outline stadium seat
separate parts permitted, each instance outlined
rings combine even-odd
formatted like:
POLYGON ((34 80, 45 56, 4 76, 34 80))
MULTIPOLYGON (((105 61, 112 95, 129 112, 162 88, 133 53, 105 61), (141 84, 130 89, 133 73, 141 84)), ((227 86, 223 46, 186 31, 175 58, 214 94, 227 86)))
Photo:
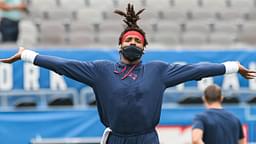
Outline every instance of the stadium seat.
POLYGON ((182 29, 180 24, 178 23, 172 23, 168 21, 162 21, 158 23, 157 23, 156 27, 156 31, 152 36, 152 42, 154 42, 154 43, 169 47, 173 47, 179 45, 180 43, 180 36, 182 32, 182 29))
POLYGON ((90 23, 88 23, 81 21, 83 22, 79 21, 75 21, 71 23, 70 22, 69 28, 70 26, 69 32, 72 33, 78 32, 90 34, 95 32, 96 31, 94 25, 90 23))
POLYGON ((96 39, 97 43, 98 43, 104 47, 105 48, 114 48, 118 46, 118 40, 120 33, 120 32, 115 33, 111 32, 101 32, 103 33, 99 33, 96 39))
POLYGON ((117 7, 118 3, 118 1, 110 0, 104 0, 104 2, 101 0, 85 0, 85 2, 87 6, 87 7, 97 9, 107 8, 106 7, 111 11, 113 11, 112 9, 116 7, 117 7))
POLYGON ((40 22, 46 20, 46 14, 44 10, 30 8, 29 7, 28 12, 29 12, 27 17, 29 17, 27 18, 35 22, 36 23, 42 23, 40 22))
POLYGON ((202 45, 205 45, 206 44, 208 40, 208 36, 207 33, 195 32, 186 32, 182 34, 181 41, 182 44, 187 47, 188 46, 193 48, 198 47, 202 45))
POLYGON ((127 4, 130 3, 134 5, 135 6, 135 10, 138 10, 142 8, 145 8, 146 4, 145 4, 144 0, 119 0, 118 3, 118 8, 124 10, 122 9, 126 8, 127 4))
MULTIPOLYGON (((143 23, 156 23, 160 18, 160 11, 157 9, 148 9, 150 8, 146 9, 140 16, 142 20, 143 18, 143 23)), ((141 20, 140 22, 142 22, 141 20)))
POLYGON ((254 0, 228 0, 230 1, 230 5, 232 9, 236 10, 239 9, 239 11, 250 10, 255 9, 256 3, 256 1, 254 0))
POLYGON ((32 22, 34 21, 26 20, 22 20, 19 24, 19 29, 18 44, 25 46, 32 46, 36 44, 37 44, 38 40, 38 31, 36 25, 32 22))
POLYGON ((28 6, 32 5, 31 4, 31 1, 33 0, 23 0, 24 3, 28 6))
POLYGON ((63 9, 70 10, 75 11, 73 10, 84 9, 86 6, 85 0, 71 0, 73 1, 67 0, 60 0, 60 7, 63 9))
POLYGON ((175 23, 168 21, 160 21, 160 22, 156 24, 156 31, 159 33, 174 33, 178 34, 182 32, 183 31, 182 26, 180 23, 175 23))
POLYGON ((110 21, 105 21, 107 22, 100 23, 99 26, 99 32, 106 33, 106 32, 113 33, 117 34, 122 32, 124 30, 125 26, 124 24, 120 24, 121 22, 121 21, 118 23, 114 23, 110 21))
POLYGON ((222 46, 227 48, 232 47, 232 45, 236 43, 237 41, 237 36, 238 35, 234 34, 229 33, 231 34, 224 32, 213 32, 215 33, 211 33, 209 37, 209 42, 210 44, 222 46))
POLYGON ((49 9, 45 11, 46 15, 46 19, 49 20, 54 21, 58 21, 64 23, 70 23, 72 21, 73 17, 72 11, 65 9, 49 9))
POLYGON ((209 11, 216 11, 223 10, 228 8, 228 1, 226 0, 202 0, 202 8, 209 11))
MULTIPOLYGON (((245 19, 249 21, 250 22, 256 22, 256 11, 247 11, 245 14, 245 19)), ((246 20, 245 22, 247 22, 246 20)))
POLYGON ((216 17, 216 13, 214 11, 210 11, 205 9, 193 9, 195 10, 190 10, 189 13, 191 16, 190 16, 192 21, 196 21, 198 23, 207 23, 207 22, 209 23, 213 21, 215 21, 216 17))
POLYGON ((164 10, 162 9, 170 9, 172 7, 171 2, 170 0, 156 0, 158 1, 154 0, 144 0, 145 2, 146 8, 146 12, 147 12, 152 9, 158 10, 160 9, 164 10))
POLYGON ((58 8, 57 0, 32 0, 31 3, 30 7, 31 7, 36 10, 40 10, 53 8, 54 9, 58 8))
POLYGON ((40 34, 39 32, 40 43, 51 44, 55 45, 62 44, 66 43, 66 31, 64 25, 58 22, 54 21, 44 21, 40 26, 40 34))
POLYGON ((153 23, 152 21, 152 23, 148 21, 149 22, 144 22, 146 21, 142 22, 139 22, 138 25, 143 29, 147 36, 155 34, 156 30, 156 23, 153 23))
POLYGON ((200 6, 199 0, 170 0, 170 4, 171 2, 172 9, 177 9, 181 10, 182 9, 187 11, 188 10, 198 9, 200 6))
POLYGON ((184 27, 184 31, 187 32, 192 32, 201 33, 207 35, 209 34, 211 30, 210 25, 211 24, 206 23, 190 22, 186 23, 185 23, 184 27))
POLYGON ((171 48, 176 46, 180 44, 180 39, 179 34, 175 33, 156 33, 153 38, 153 39, 152 43, 153 42, 160 45, 165 46, 168 48, 171 48))
POLYGON ((166 9, 162 10, 158 13, 160 13, 160 18, 164 20, 169 20, 171 22, 180 22, 180 23, 184 22, 188 20, 188 11, 180 10, 171 10, 173 9, 165 10, 166 9))
POLYGON ((104 20, 110 21, 114 23, 120 23, 120 21, 122 18, 122 17, 114 13, 114 12, 107 9, 103 10, 102 14, 103 12, 103 16, 104 20))
POLYGON ((77 32, 76 32, 73 32, 69 33, 68 39, 69 43, 70 46, 81 47, 86 48, 86 47, 90 48, 94 43, 95 45, 95 38, 94 33, 77 32))
POLYGON ((79 21, 84 21, 84 22, 97 24, 102 22, 103 20, 103 10, 99 9, 91 9, 85 8, 87 9, 80 9, 77 11, 76 18, 79 21))
POLYGON ((255 39, 256 35, 255 30, 256 32, 256 23, 254 22, 246 22, 248 23, 243 23, 242 26, 242 30, 240 34, 238 36, 238 41, 241 43, 252 45, 256 44, 255 39))
POLYGON ((219 22, 215 22, 212 26, 213 29, 212 30, 213 34, 215 32, 220 32, 230 34, 235 34, 235 35, 239 33, 240 31, 239 25, 235 23, 229 22, 223 22, 217 21, 219 22))
POLYGON ((233 23, 240 23, 244 21, 245 17, 245 13, 242 11, 232 10, 228 9, 224 9, 224 10, 217 11, 216 16, 217 14, 217 17, 219 20, 228 22, 231 21, 233 23))

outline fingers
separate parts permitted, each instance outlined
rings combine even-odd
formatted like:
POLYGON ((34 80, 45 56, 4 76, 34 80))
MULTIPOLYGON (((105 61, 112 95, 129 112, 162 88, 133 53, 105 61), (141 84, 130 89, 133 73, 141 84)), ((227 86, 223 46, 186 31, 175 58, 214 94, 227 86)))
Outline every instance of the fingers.
POLYGON ((248 74, 247 77, 249 77, 251 79, 255 78, 256 76, 255 74, 248 74))
POLYGON ((12 63, 18 60, 20 60, 21 56, 21 53, 26 49, 23 47, 19 47, 19 48, 18 52, 14 55, 8 58, 2 59, 0 59, 0 62, 7 63, 12 63))
POLYGON ((248 78, 251 79, 255 78, 256 76, 256 71, 252 70, 248 70, 246 73, 248 78))
POLYGON ((11 61, 8 57, 7 59, 0 59, 0 62, 7 63, 11 63, 11 61))
POLYGON ((244 73, 241 75, 247 79, 252 79, 256 78, 256 73, 254 72, 248 72, 244 73))
POLYGON ((248 76, 252 77, 256 77, 256 74, 254 73, 249 73, 248 76))
POLYGON ((254 76, 245 76, 246 79, 254 79, 256 77, 254 76))
POLYGON ((250 70, 246 68, 241 65, 240 66, 239 72, 244 78, 248 79, 252 79, 256 78, 256 71, 254 70, 250 70))
POLYGON ((248 70, 248 73, 256 73, 256 71, 252 70, 248 70))
POLYGON ((247 73, 256 73, 256 71, 254 70, 250 70, 246 68, 244 68, 239 71, 243 71, 247 73))
POLYGON ((239 72, 244 78, 248 79, 252 79, 256 78, 256 71, 254 70, 250 70, 246 68, 241 65, 240 64, 239 72))

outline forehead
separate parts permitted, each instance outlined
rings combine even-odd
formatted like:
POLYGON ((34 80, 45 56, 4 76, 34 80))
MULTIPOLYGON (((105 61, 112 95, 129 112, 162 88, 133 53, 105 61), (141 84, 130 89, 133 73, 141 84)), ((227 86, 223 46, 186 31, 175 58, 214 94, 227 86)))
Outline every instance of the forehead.
POLYGON ((130 38, 128 39, 134 38, 135 39, 136 38, 141 40, 141 38, 139 36, 135 35, 128 35, 123 39, 127 39, 130 38))

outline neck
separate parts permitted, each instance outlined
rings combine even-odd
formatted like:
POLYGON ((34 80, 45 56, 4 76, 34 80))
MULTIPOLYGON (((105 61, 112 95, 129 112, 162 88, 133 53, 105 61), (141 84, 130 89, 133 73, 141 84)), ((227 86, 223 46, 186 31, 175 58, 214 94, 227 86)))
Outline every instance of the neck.
POLYGON ((206 103, 207 110, 208 109, 222 109, 223 108, 221 104, 222 103, 216 102, 208 104, 206 103))

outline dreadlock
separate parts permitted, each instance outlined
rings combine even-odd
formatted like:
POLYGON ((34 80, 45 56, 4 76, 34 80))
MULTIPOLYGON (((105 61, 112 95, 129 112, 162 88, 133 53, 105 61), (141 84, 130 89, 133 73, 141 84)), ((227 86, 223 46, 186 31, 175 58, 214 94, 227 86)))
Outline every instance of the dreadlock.
POLYGON ((121 34, 120 33, 119 40, 119 45, 121 44, 123 35, 127 32, 130 31, 136 31, 142 34, 144 38, 144 45, 145 47, 148 43, 146 39, 145 32, 137 25, 137 21, 140 19, 139 15, 146 9, 142 9, 140 10, 136 13, 135 14, 134 7, 132 4, 128 3, 128 7, 126 9, 126 13, 122 11, 118 10, 115 10, 114 13, 118 14, 124 17, 125 19, 123 21, 127 26, 121 34))

